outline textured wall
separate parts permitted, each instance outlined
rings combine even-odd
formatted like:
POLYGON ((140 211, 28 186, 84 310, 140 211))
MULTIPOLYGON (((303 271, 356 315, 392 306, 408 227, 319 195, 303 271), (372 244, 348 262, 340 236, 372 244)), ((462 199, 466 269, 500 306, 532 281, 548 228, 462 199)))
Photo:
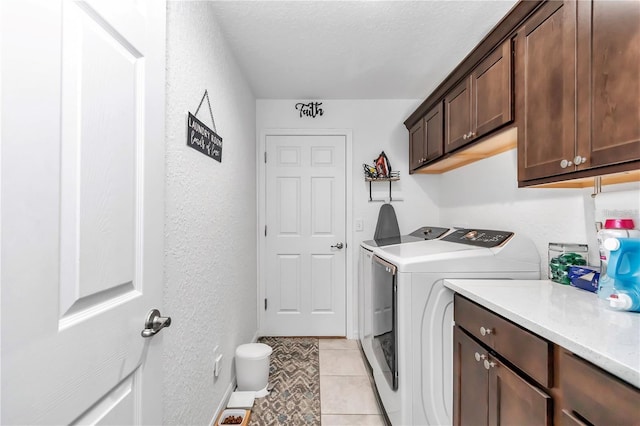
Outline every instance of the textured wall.
MULTIPOLYGON (((349 252, 351 256, 352 276, 347 278, 347 287, 348 295, 356 291, 359 242, 373 238, 381 202, 369 202, 369 185, 364 179, 362 163, 373 164, 373 160, 383 149, 390 160, 393 169, 401 171, 401 180, 392 184, 393 198, 405 200, 392 203, 396 212, 401 232, 408 233, 423 225, 437 225, 440 221, 437 205, 440 176, 431 176, 423 175, 416 179, 408 176, 408 146, 407 131, 402 123, 406 118, 419 104, 420 100, 330 100, 322 101, 324 114, 315 118, 301 118, 295 108, 296 100, 258 100, 256 121, 258 136, 267 129, 350 129, 352 133, 352 217, 354 222, 359 219, 363 220, 364 228, 362 232, 353 231, 347 238, 349 252)), ((373 198, 388 198, 388 183, 373 183, 373 198)), ((350 330, 357 328, 355 317, 350 330)), ((259 141, 259 148, 264 149, 264 141, 259 141)), ((351 311, 357 313, 355 304, 351 311)))
MULTIPOLYGON (((179 2, 169 1, 167 15, 167 55, 166 132, 167 136, 166 191, 166 239, 164 312, 174 319, 171 328, 162 333, 164 352, 163 424, 209 424, 235 375, 232 361, 236 345, 251 341, 257 331, 256 304, 256 193, 255 99, 222 37, 207 2, 179 2), (218 133, 223 137, 222 164, 186 146, 186 111, 194 113, 206 88, 209 94, 218 133), (220 377, 213 379, 213 350, 218 344, 224 357, 220 377)), ((198 116, 206 124, 211 125, 206 100, 198 116)))
MULTIPOLYGON (((542 278, 546 278, 548 242, 566 242, 588 244, 590 249, 590 260, 594 265, 598 263, 596 235, 594 220, 594 202, 591 196, 592 189, 517 188, 517 150, 512 150, 442 175, 440 205, 440 214, 444 224, 509 230, 527 235, 534 241, 540 254, 542 278)), ((629 184, 604 187, 604 192, 623 191, 631 195, 631 199, 640 200, 640 192, 637 185, 629 184)), ((638 209, 638 201, 634 205, 621 205, 617 208, 638 209)))

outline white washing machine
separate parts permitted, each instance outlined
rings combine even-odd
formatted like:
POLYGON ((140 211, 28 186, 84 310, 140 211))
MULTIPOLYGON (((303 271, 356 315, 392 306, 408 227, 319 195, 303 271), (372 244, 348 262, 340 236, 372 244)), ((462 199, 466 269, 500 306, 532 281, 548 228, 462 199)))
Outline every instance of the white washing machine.
POLYGON ((369 323, 371 339, 369 349, 364 351, 372 369, 377 389, 387 416, 393 425, 448 425, 452 423, 453 293, 441 283, 447 278, 488 279, 540 279, 540 259, 534 244, 526 237, 508 232, 488 230, 458 229, 437 240, 372 248, 372 300, 382 308, 377 311, 364 312, 364 324, 369 323))
POLYGON ((428 241, 440 238, 451 230, 448 228, 429 226, 424 226, 407 235, 402 235, 379 239, 369 240, 361 242, 360 252, 358 278, 358 335, 363 351, 368 358, 373 356, 372 320, 379 317, 381 311, 388 310, 384 299, 380 299, 379 294, 377 299, 373 301, 372 289, 373 251, 379 248, 397 245, 428 241))

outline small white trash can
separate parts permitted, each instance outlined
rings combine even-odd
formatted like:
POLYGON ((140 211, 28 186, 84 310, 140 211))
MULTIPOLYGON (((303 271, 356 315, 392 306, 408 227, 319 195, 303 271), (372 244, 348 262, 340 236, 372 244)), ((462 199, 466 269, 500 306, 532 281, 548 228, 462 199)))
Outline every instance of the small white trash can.
POLYGON ((272 348, 266 344, 260 343, 250 343, 238 346, 235 353, 236 361, 237 391, 255 391, 255 398, 261 398, 268 394, 267 388, 268 384, 270 356, 272 352, 272 348))

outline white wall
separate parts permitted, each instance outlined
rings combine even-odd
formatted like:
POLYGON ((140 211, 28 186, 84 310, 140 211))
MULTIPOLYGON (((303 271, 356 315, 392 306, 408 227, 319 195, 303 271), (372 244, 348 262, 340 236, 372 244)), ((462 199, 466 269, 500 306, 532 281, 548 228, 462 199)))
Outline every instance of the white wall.
MULTIPOLYGON (((163 313, 173 318, 171 328, 162 333, 164 352, 163 424, 211 424, 216 410, 227 392, 235 375, 232 362, 236 345, 252 341, 257 330, 256 305, 256 191, 255 98, 223 39, 207 2, 183 2, 169 1, 167 15, 167 89, 166 130, 167 134, 165 276, 163 313), (206 88, 209 94, 218 133, 223 137, 222 164, 186 146, 186 111, 195 112, 206 88), (213 350, 218 344, 223 355, 222 372, 216 380, 213 374, 213 350)), ((206 124, 211 125, 206 100, 198 116, 206 124)))
MULTIPOLYGON (((590 261, 593 265, 598 263, 596 232, 594 223, 595 209, 594 199, 589 195, 594 191, 589 188, 581 189, 517 188, 517 150, 512 150, 446 173, 441 176, 440 215, 443 223, 450 226, 457 225, 491 229, 507 230, 524 234, 533 240, 537 247, 541 258, 541 268, 542 278, 546 278, 547 251, 549 242, 564 242, 589 244, 590 261)), ((613 202, 617 209, 628 211, 633 210, 637 214, 640 202, 640 190, 637 184, 604 186, 603 193, 619 192, 623 196, 613 202)))
MULTIPOLYGON (((362 163, 373 164, 374 159, 384 150, 390 160, 393 169, 401 171, 401 180, 392 184, 392 195, 394 199, 404 199, 392 203, 396 212, 401 232, 408 233, 424 225, 437 225, 441 222, 438 210, 439 182, 441 177, 425 175, 414 178, 408 176, 408 132, 402 123, 419 104, 421 100, 337 100, 321 101, 324 114, 315 118, 300 117, 294 106, 300 100, 257 100, 256 125, 258 135, 268 129, 350 129, 352 133, 352 162, 351 166, 353 221, 363 218, 364 228, 362 232, 352 232, 347 239, 352 261, 352 276, 347 279, 347 289, 354 292, 357 279, 357 255, 360 242, 373 238, 381 202, 369 202, 369 184, 364 181, 362 163)), ((373 183, 373 198, 388 198, 388 183, 373 183)), ((260 147, 264 148, 264 141, 258 141, 260 147)), ((351 327, 358 327, 355 321, 351 327)))

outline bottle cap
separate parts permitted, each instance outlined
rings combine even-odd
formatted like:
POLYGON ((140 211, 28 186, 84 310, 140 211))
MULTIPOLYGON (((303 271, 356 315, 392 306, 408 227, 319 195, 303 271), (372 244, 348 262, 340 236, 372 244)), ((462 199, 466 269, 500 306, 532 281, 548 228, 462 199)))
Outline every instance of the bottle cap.
POLYGON ((621 244, 619 240, 616 238, 607 238, 603 243, 604 248, 607 250, 611 251, 615 251, 619 249, 621 244))
POLYGON ((622 293, 612 294, 608 299, 610 303, 610 307, 616 309, 627 310, 631 308, 633 303, 630 297, 626 294, 622 293))
POLYGON ((605 222, 604 228, 607 229, 634 229, 634 223, 633 219, 607 219, 605 222))

